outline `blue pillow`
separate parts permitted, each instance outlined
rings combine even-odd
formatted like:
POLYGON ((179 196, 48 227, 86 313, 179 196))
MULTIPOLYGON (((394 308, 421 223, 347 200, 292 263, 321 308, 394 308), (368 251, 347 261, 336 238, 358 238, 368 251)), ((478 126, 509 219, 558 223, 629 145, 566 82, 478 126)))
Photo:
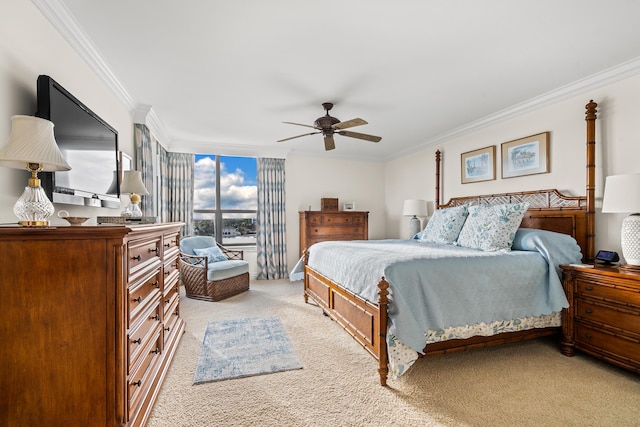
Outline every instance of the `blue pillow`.
POLYGON ((458 237, 467 217, 468 213, 466 205, 456 207, 436 210, 423 231, 415 236, 420 242, 444 244, 453 244, 458 237))
POLYGON ((468 208, 468 216, 457 239, 457 245, 459 246, 486 251, 510 251, 517 231, 529 205, 528 201, 523 203, 517 203, 494 205, 476 205, 468 208))
POLYGON ((228 260, 228 258, 217 245, 213 247, 203 248, 197 248, 193 249, 194 253, 199 256, 206 256, 209 263, 211 263, 228 260))

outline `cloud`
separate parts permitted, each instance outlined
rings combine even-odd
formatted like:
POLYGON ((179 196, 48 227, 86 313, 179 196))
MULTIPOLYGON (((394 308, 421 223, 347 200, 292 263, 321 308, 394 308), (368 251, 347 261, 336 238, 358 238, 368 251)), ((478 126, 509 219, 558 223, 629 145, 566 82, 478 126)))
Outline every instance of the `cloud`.
MULTIPOLYGON (((220 179, 220 191, 223 209, 232 209, 257 210, 257 186, 253 185, 245 184, 245 172, 238 168, 233 171, 228 171, 224 162, 221 162, 220 179)), ((210 157, 204 157, 195 162, 194 175, 194 209, 215 209, 215 159, 210 157)))

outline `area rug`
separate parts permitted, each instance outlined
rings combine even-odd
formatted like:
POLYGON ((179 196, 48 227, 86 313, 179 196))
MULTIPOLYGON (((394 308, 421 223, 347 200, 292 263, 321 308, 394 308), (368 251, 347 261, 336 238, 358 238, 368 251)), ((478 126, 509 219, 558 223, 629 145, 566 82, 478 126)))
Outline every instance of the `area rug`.
POLYGON ((204 383, 298 369, 303 368, 278 317, 256 317, 208 322, 203 341, 194 378, 194 384, 204 383))

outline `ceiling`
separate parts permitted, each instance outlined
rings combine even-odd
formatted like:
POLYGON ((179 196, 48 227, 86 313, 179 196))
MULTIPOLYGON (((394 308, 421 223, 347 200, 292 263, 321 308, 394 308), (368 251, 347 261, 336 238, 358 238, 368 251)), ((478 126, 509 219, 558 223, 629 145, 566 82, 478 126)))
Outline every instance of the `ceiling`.
POLYGON ((325 0, 321 1, 285 0, 259 1, 237 0, 134 0, 32 0, 123 100, 134 116, 142 114, 158 138, 172 151, 211 152, 221 154, 279 156, 294 153, 384 161, 396 158, 485 125, 640 72, 640 31, 637 24, 640 0, 562 0, 517 1, 509 0, 399 0, 325 0), (334 102, 331 115, 343 120, 364 118, 369 124, 348 129, 383 137, 379 144, 336 135, 336 150, 325 152, 321 135, 312 135, 278 143, 279 139, 307 133, 314 129, 281 123, 287 121, 310 125, 324 113, 322 102, 334 102))

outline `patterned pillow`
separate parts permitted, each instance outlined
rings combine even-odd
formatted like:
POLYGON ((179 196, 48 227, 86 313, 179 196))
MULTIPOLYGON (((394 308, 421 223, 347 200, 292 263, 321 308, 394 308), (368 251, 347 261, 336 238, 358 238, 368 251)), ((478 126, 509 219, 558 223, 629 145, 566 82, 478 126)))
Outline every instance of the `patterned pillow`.
POLYGON ((459 206, 457 207, 436 210, 425 228, 417 239, 421 242, 431 243, 450 244, 455 243, 468 215, 467 206, 459 206))
POLYGON ((517 230, 528 208, 529 203, 515 203, 513 204, 507 204, 484 206, 485 205, 468 207, 469 214, 456 243, 460 246, 487 251, 510 251, 517 230))
POLYGON ((213 247, 203 248, 197 248, 193 249, 194 253, 199 256, 205 256, 208 258, 208 262, 211 263, 228 260, 228 258, 221 250, 217 245, 213 247))

